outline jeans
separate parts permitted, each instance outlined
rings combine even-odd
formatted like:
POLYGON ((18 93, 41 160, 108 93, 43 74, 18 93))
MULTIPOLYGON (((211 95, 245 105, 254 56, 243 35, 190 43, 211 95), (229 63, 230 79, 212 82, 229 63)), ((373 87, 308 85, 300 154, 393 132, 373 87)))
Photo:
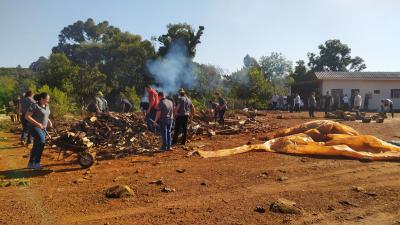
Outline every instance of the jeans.
POLYGON ((187 137, 187 129, 189 116, 187 115, 183 116, 178 116, 176 119, 175 126, 174 135, 172 143, 175 144, 177 143, 178 137, 182 129, 182 137, 181 144, 184 145, 185 145, 187 137))
POLYGON ((309 106, 309 116, 310 118, 315 117, 314 115, 315 107, 316 106, 309 106))
POLYGON ((32 136, 34 140, 34 141, 30 157, 29 162, 29 163, 40 164, 42 153, 44 149, 45 145, 46 133, 45 129, 41 129, 32 125, 28 125, 30 126, 30 133, 32 136))
POLYGON ((162 145, 161 150, 167 151, 165 150, 170 150, 171 146, 171 134, 172 122, 172 118, 162 118, 160 121, 160 130, 162 138, 162 145))
POLYGON ((156 131, 156 128, 154 127, 153 122, 155 119, 157 111, 153 108, 152 108, 149 113, 150 114, 146 115, 146 119, 147 127, 149 131, 154 132, 156 131))
POLYGON ((32 139, 30 134, 29 132, 28 123, 29 123, 23 116, 21 119, 22 128, 23 128, 21 135, 21 142, 27 140, 27 142, 25 143, 29 144, 33 141, 30 140, 32 139))
POLYGON ((300 104, 299 103, 295 103, 294 108, 295 113, 296 112, 300 112, 300 104))
POLYGON ((223 125, 224 125, 224 115, 226 111, 225 109, 222 109, 218 111, 219 113, 219 121, 218 122, 223 125))

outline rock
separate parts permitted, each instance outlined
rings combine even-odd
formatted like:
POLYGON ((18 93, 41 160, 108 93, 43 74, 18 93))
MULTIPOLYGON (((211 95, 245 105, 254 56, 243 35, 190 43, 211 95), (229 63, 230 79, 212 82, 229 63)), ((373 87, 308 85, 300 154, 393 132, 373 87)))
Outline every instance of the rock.
POLYGON ((285 199, 281 198, 274 202, 270 205, 270 211, 277 213, 292 214, 301 214, 301 210, 297 207, 295 202, 285 199))
POLYGON ((116 176, 113 180, 113 182, 116 182, 120 180, 126 178, 123 176, 118 176, 117 178, 116 176))
POLYGON ((160 180, 155 180, 148 183, 150 184, 163 185, 166 183, 162 180, 164 179, 158 179, 160 180))
POLYGON ((82 179, 77 179, 79 180, 75 180, 73 183, 77 184, 82 183, 86 180, 82 179))
POLYGON ((167 193, 173 192, 177 191, 173 188, 172 188, 165 187, 161 189, 161 191, 167 193))
POLYGON ((106 190, 106 197, 109 198, 120 198, 132 196, 134 195, 134 191, 128 186, 126 185, 116 185, 106 190))
POLYGON ((186 169, 177 169, 176 172, 181 173, 187 172, 186 171, 186 169))
POLYGON ((367 191, 365 189, 361 187, 354 186, 353 185, 352 190, 358 192, 364 193, 367 191))
POLYGON ((206 181, 204 181, 199 184, 203 186, 208 186, 208 182, 206 181))
POLYGON ((265 213, 266 211, 264 207, 260 206, 256 206, 256 207, 255 211, 259 213, 265 213))
POLYGON ((282 176, 278 178, 278 181, 282 182, 288 180, 288 177, 284 176, 282 176))

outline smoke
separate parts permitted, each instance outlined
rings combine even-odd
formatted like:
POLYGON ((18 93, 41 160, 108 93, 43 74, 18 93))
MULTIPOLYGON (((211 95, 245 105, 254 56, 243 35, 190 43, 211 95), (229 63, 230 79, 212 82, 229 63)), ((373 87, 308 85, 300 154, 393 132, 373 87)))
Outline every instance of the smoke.
POLYGON ((189 89, 196 85, 197 81, 193 66, 191 59, 188 55, 187 47, 184 42, 179 40, 172 43, 166 55, 155 60, 150 61, 146 64, 149 71, 153 76, 156 82, 160 86, 155 88, 167 94, 177 93, 178 89, 182 87, 182 88, 189 89))

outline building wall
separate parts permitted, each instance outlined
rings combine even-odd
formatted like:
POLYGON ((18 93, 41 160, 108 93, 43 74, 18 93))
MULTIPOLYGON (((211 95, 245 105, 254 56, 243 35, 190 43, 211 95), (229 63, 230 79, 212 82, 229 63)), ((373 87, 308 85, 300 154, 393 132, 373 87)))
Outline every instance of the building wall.
MULTIPOLYGON (((331 93, 331 89, 343 89, 343 95, 346 94, 350 97, 351 95, 351 89, 359 89, 361 95, 363 99, 363 105, 364 101, 365 94, 370 93, 372 97, 369 102, 369 110, 380 110, 381 99, 386 98, 391 98, 391 89, 400 89, 400 80, 364 80, 366 81, 358 80, 323 80, 321 90, 322 88, 322 94, 325 94, 327 90, 331 93), (374 90, 379 90, 381 94, 374 94, 374 90)), ((400 98, 395 99, 391 99, 393 101, 394 109, 400 109, 400 98)))

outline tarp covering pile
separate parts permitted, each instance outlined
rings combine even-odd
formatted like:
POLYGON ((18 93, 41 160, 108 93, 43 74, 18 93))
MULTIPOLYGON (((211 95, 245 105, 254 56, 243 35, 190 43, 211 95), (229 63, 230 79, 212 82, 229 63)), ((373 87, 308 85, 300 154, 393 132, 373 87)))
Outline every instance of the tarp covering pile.
POLYGON ((227 156, 246 152, 254 150, 263 150, 269 152, 287 153, 291 154, 308 155, 341 156, 359 159, 374 160, 396 160, 400 159, 400 147, 388 143, 370 135, 360 135, 357 131, 350 127, 340 123, 328 120, 318 120, 305 123, 291 128, 283 129, 273 132, 268 135, 271 139, 263 144, 251 145, 244 145, 236 148, 228 149, 224 149, 216 151, 198 151, 199 155, 205 158, 227 156))

